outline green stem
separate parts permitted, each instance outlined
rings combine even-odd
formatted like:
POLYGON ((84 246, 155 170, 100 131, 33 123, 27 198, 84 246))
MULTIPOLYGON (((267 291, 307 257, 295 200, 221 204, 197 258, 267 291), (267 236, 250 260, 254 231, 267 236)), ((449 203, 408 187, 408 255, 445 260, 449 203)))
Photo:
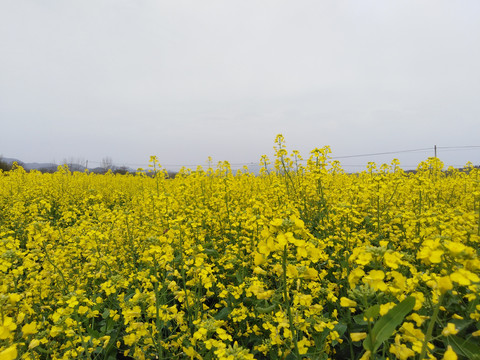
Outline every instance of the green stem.
POLYGON ((137 264, 138 262, 138 256, 135 245, 134 246, 133 236, 130 230, 129 220, 128 219, 128 214, 125 218, 126 224, 127 237, 129 244, 132 258, 134 265, 133 269, 134 267, 135 273, 138 268, 137 264))
POLYGON ((293 195, 297 194, 296 193, 295 185, 292 178, 290 173, 287 169, 283 155, 281 155, 280 159, 283 170, 286 179, 287 179, 285 182, 288 195, 289 194, 290 194, 288 182, 287 180, 289 180, 290 180, 294 193, 293 195))
POLYGON ((156 281, 154 283, 155 301, 155 305, 156 317, 155 321, 158 334, 161 336, 162 327, 161 326, 159 313, 160 303, 160 299, 158 285, 159 281, 157 261, 154 257, 154 262, 153 260, 154 265, 156 281))
POLYGON ((478 210, 478 222, 477 231, 477 235, 479 235, 480 237, 480 205, 479 203, 478 210))
POLYGON ((66 295, 68 288, 65 278, 62 271, 61 270, 51 259, 48 254, 47 247, 45 243, 43 243, 43 247, 47 261, 53 266, 60 276, 62 280, 64 286, 62 291, 64 295, 66 295))
POLYGON ((377 188, 377 233, 380 234, 380 194, 379 196, 380 185, 378 185, 377 188))
POLYGON ((420 189, 419 196, 419 213, 421 216, 422 210, 422 192, 420 189))
MULTIPOLYGON (((368 334, 369 342, 373 347, 372 330, 372 323, 369 318, 368 320, 367 318, 368 324, 367 322, 368 330, 368 334)), ((376 354, 374 353, 372 353, 373 360, 376 358, 376 354)))
POLYGON ((421 353, 420 356, 420 360, 424 360, 427 350, 427 345, 431 338, 434 326, 436 322, 441 304, 444 296, 444 294, 442 294, 438 300, 438 302, 435 307, 434 310, 432 317, 430 320, 422 347, 421 353))
POLYGON ((287 245, 284 246, 284 247, 282 263, 283 273, 283 279, 284 301, 287 305, 288 297, 287 288, 286 269, 287 251, 287 245))
POLYGON ((193 322, 191 318, 190 306, 189 305, 187 289, 186 284, 186 276, 184 263, 183 252, 184 245, 183 242, 183 237, 181 232, 180 235, 180 259, 181 273, 183 285, 184 295, 185 293, 185 305, 187 314, 187 318, 189 323, 189 328, 192 336, 193 336, 194 330, 193 322))
POLYGON ((293 340, 295 349, 295 353, 296 359, 300 359, 300 357, 296 333, 293 322, 293 319, 291 311, 291 304, 288 296, 287 285, 286 269, 287 257, 287 245, 284 246, 282 264, 283 270, 284 300, 287 311, 289 322, 290 331, 292 335, 293 340))

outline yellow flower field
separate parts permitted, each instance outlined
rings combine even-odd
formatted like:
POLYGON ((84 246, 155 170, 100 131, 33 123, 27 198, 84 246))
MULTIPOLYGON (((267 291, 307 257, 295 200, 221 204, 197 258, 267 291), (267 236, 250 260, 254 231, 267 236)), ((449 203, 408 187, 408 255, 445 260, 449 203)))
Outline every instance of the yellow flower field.
POLYGON ((126 175, 78 173, 61 166, 55 174, 27 173, 21 168, 0 174, 0 359, 338 359, 476 359, 480 358, 480 169, 469 166, 463 170, 445 169, 436 157, 419 164, 417 173, 404 173, 397 161, 377 167, 372 162, 364 173, 346 174, 338 163, 329 160, 330 148, 314 149, 305 163, 298 152, 288 152, 282 135, 275 140, 276 157, 270 166, 268 157, 261 157, 262 170, 258 177, 244 170, 233 174, 227 161, 214 168, 184 170, 174 179, 169 179, 153 156, 149 172, 126 175))

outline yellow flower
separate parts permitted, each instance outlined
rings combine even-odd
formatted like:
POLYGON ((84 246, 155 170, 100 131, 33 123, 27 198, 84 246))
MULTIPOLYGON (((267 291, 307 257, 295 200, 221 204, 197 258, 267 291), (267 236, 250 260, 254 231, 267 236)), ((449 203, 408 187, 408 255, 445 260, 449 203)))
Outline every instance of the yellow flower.
POLYGON ((58 323, 60 319, 61 318, 63 313, 63 309, 61 307, 60 309, 56 309, 58 310, 54 312, 56 313, 53 313, 51 317, 54 323, 58 323))
POLYGON ((444 336, 455 335, 459 332, 458 331, 453 323, 448 323, 446 327, 442 330, 442 335, 444 336))
POLYGON ((187 355, 190 359, 194 359, 197 355, 197 354, 193 347, 191 346, 187 348, 185 347, 183 347, 183 351, 185 355, 187 355))
POLYGON ((259 266, 256 266, 253 271, 255 274, 260 275, 266 275, 268 274, 267 271, 266 271, 259 266))
POLYGON ((391 302, 384 304, 380 305, 380 310, 379 312, 381 316, 385 315, 389 310, 393 308, 396 304, 392 302, 391 302))
POLYGON ((445 276, 438 279, 438 287, 440 291, 441 294, 443 294, 449 290, 453 289, 453 285, 451 281, 449 276, 445 276))
POLYGON ((420 310, 422 307, 425 300, 425 297, 423 293, 421 292, 415 292, 411 294, 415 299, 415 305, 413 310, 416 311, 420 310))
POLYGON ((131 346, 136 340, 137 339, 135 334, 133 333, 131 333, 123 337, 124 342, 127 346, 131 346))
POLYGON ((265 261, 265 257, 261 254, 257 252, 255 252, 254 257, 254 263, 257 267, 258 266, 262 265, 265 261))
POLYGON ((0 359, 5 360, 15 360, 17 357, 17 353, 16 344, 15 344, 0 352, 0 359))
POLYGON ((391 268, 393 269, 397 269, 399 266, 399 265, 402 255, 401 255, 396 252, 389 251, 385 253, 383 258, 386 265, 391 268))
POLYGON ((393 279, 392 284, 389 289, 394 294, 403 292, 404 291, 406 287, 407 279, 404 275, 396 271, 392 271, 391 270, 390 275, 393 279))
POLYGON ((206 328, 199 328, 193 335, 194 339, 198 340, 205 339, 208 331, 206 328))
POLYGON ((297 278, 299 274, 296 266, 290 264, 288 265, 287 266, 287 274, 286 274, 288 278, 297 278))
POLYGON ((480 282, 480 277, 477 275, 467 270, 463 269, 458 269, 458 270, 451 274, 450 276, 451 280, 463 286, 467 286, 471 284, 471 282, 480 282))
POLYGON ((404 344, 400 344, 394 343, 396 344, 391 344, 389 351, 393 354, 399 359, 404 360, 408 359, 409 357, 413 357, 415 356, 415 352, 409 348, 404 344))
POLYGON ((271 226, 277 228, 281 227, 284 221, 283 219, 275 219, 270 222, 270 224, 271 226))
POLYGON ((369 275, 364 276, 362 280, 364 283, 369 285, 375 290, 386 291, 387 287, 383 280, 385 276, 384 272, 381 270, 372 270, 367 274, 369 275))
POLYGON ((450 345, 448 345, 448 347, 445 353, 444 354, 443 359, 446 360, 457 360, 457 354, 455 353, 450 345))
POLYGON ((356 307, 357 305, 357 303, 356 302, 345 297, 341 297, 340 301, 340 305, 343 307, 356 307))
POLYGON ((131 309, 129 309, 123 312, 124 318, 124 323, 127 324, 131 322, 138 317, 141 316, 141 309, 139 306, 135 306, 131 309))
POLYGON ((363 332, 359 332, 361 333, 351 333, 350 336, 352 340, 352 341, 357 342, 362 340, 366 338, 367 337, 367 333, 363 332))
POLYGON ((40 346, 40 341, 38 339, 34 339, 32 340, 31 340, 28 347, 30 350, 38 346, 39 344, 40 346))
POLYGON ((277 248, 279 249, 283 249, 284 246, 288 244, 287 238, 284 233, 279 233, 276 238, 278 246, 277 248))
POLYGON ((53 327, 51 328, 49 333, 51 337, 55 337, 60 334, 63 330, 61 327, 57 326, 53 325, 55 326, 51 326, 53 327))
POLYGON ((76 297, 77 296, 74 296, 72 297, 68 300, 67 301, 68 306, 72 308, 74 308, 77 304, 78 306, 79 302, 76 297))
POLYGON ((369 360, 371 355, 371 351, 369 350, 367 350, 362 356, 359 360, 369 360))
POLYGON ((442 260, 442 256, 444 252, 441 250, 435 250, 430 253, 429 259, 431 263, 440 263, 442 260))
POLYGON ((450 241, 446 241, 444 244, 445 246, 450 252, 453 256, 457 256, 463 252, 465 251, 466 247, 465 245, 459 242, 450 241))
POLYGON ((88 310, 89 308, 86 306, 79 306, 78 311, 79 314, 81 315, 85 314, 88 310))
POLYGON ((16 293, 11 293, 13 294, 9 294, 9 300, 10 304, 14 305, 19 301, 20 301, 22 297, 21 295, 16 293))
POLYGON ((442 260, 443 251, 436 248, 440 245, 438 240, 432 241, 434 240, 425 240, 423 246, 417 254, 417 258, 422 260, 427 265, 440 263, 442 260))
POLYGON ((3 324, 0 325, 0 339, 7 339, 10 335, 12 330, 13 332, 17 327, 16 323, 15 323, 11 317, 6 316, 4 319, 3 324))
POLYGON ((29 335, 34 334, 38 332, 37 327, 37 323, 38 322, 34 321, 32 323, 26 324, 22 327, 22 332, 24 337, 25 337, 29 335))
POLYGON ((456 271, 450 275, 452 281, 453 281, 459 284, 459 285, 466 286, 470 285, 471 282, 470 281, 466 275, 465 277, 465 274, 459 271, 456 271))
POLYGON ((271 253, 270 252, 274 251, 275 247, 274 239, 271 237, 269 237, 264 240, 261 240, 258 245, 258 251, 265 256, 267 256, 271 253))
POLYGON ((299 354, 302 355, 306 354, 308 351, 308 347, 311 345, 309 340, 305 338, 302 338, 298 343, 299 354))
POLYGON ((228 340, 232 341, 233 340, 231 336, 231 335, 228 334, 227 331, 221 328, 217 328, 216 331, 218 335, 221 340, 228 340))
POLYGON ((24 312, 19 312, 18 316, 17 317, 17 322, 18 324, 22 323, 26 315, 24 312))
POLYGON ((357 283, 365 274, 365 272, 360 268, 355 268, 355 269, 351 271, 348 277, 350 288, 355 288, 355 287, 357 283))
POLYGON ((420 316, 420 315, 416 313, 412 313, 411 315, 407 317, 408 320, 412 320, 415 321, 417 327, 420 327, 427 318, 426 316, 420 316))
POLYGON ((356 263, 364 266, 368 264, 372 261, 372 254, 368 252, 363 252, 359 254, 357 260, 356 258, 356 263))
MULTIPOLYGON (((413 323, 409 322, 404 322, 400 329, 400 331, 404 334, 402 335, 403 341, 407 341, 412 343, 413 344, 419 341, 423 341, 425 336, 421 330, 415 328, 413 323)), ((412 347, 414 351, 416 349, 412 347)))

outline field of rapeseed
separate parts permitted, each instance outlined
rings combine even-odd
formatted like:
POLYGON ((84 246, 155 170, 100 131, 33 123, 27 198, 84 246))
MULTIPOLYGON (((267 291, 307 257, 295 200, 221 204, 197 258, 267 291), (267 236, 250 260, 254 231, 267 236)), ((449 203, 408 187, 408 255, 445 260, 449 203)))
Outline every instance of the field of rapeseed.
POLYGON ((216 168, 184 170, 174 179, 168 179, 153 156, 149 174, 128 175, 73 173, 63 166, 55 174, 27 173, 22 168, 0 173, 0 359, 304 359, 475 359, 480 357, 480 170, 469 166, 463 171, 448 169, 435 157, 420 164, 416 173, 404 173, 397 161, 378 167, 373 163, 361 174, 348 174, 328 158, 329 147, 313 150, 305 163, 298 152, 289 153, 281 136, 276 137, 276 156, 271 165, 265 155, 261 160, 263 168, 259 177, 245 171, 233 174, 227 162, 219 163, 216 168))

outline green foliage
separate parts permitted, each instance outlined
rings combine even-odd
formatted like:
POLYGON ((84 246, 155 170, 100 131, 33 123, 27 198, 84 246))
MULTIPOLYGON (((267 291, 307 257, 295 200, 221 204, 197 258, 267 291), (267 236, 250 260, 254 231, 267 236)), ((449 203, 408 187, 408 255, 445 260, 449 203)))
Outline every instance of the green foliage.
POLYGON ((398 304, 376 322, 373 328, 363 343, 365 349, 375 353, 384 342, 392 336, 395 330, 403 321, 405 317, 415 306, 415 297, 409 297, 398 304))

